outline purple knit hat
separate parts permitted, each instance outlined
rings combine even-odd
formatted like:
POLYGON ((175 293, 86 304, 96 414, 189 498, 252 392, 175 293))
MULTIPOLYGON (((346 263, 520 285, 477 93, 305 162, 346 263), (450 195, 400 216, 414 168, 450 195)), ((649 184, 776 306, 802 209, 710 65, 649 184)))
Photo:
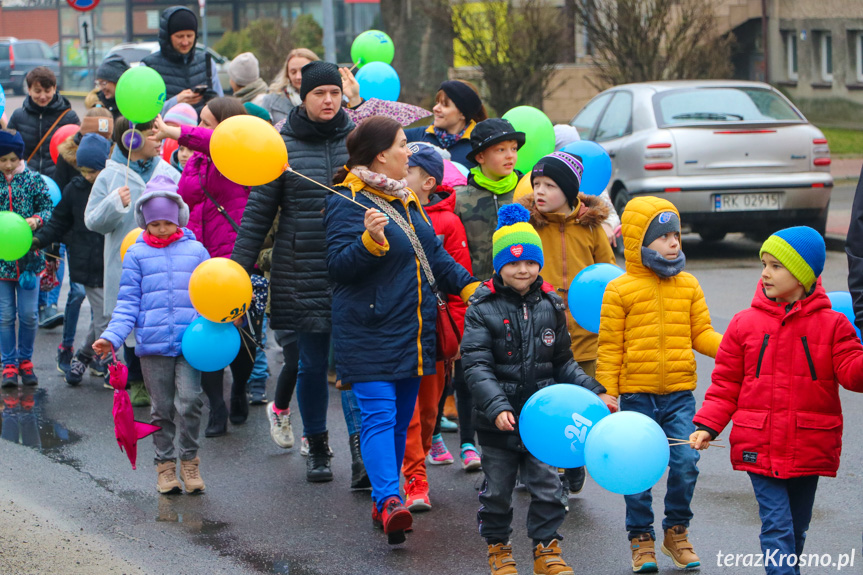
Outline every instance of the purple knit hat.
POLYGON ((136 203, 136 217, 139 227, 145 228, 149 223, 158 220, 165 220, 180 226, 185 226, 188 222, 188 207, 177 192, 177 184, 167 176, 160 175, 154 177, 148 182, 144 193, 136 203))
POLYGON ((142 213, 147 225, 154 221, 161 220, 165 220, 179 226, 179 207, 177 203, 166 197, 158 196, 150 199, 142 204, 142 213))
POLYGON ((194 127, 198 125, 198 116, 196 111, 191 105, 184 103, 180 103, 170 108, 170 109, 165 115, 163 119, 164 122, 170 124, 184 125, 194 127))

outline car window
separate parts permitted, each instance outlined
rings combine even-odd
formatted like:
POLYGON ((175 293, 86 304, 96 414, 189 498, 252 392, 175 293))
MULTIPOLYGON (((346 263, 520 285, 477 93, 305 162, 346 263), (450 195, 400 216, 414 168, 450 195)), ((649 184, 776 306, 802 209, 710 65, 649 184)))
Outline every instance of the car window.
POLYGON ((37 45, 41 50, 42 54, 42 58, 47 59, 53 59, 54 54, 50 46, 46 44, 39 44, 37 45))
POLYGON ((631 132, 632 108, 633 99, 631 94, 626 91, 617 91, 604 113, 600 122, 594 139, 598 142, 614 139, 627 135, 631 132))
POLYGON ((151 53, 148 49, 132 48, 125 48, 111 52, 111 56, 115 54, 120 56, 128 63, 134 63, 139 62, 151 53))
POLYGON ((13 47, 14 53, 16 58, 24 60, 29 60, 42 59, 41 52, 38 48, 38 46, 30 43, 16 43, 13 47))
POLYGON ((590 135, 593 128, 601 113, 609 101, 613 93, 602 94, 590 101, 572 121, 570 125, 575 126, 581 139, 587 139, 590 135))
POLYGON ((721 123, 799 121, 803 120, 782 96, 775 92, 766 89, 745 87, 712 87, 705 88, 673 90, 658 93, 653 98, 654 110, 658 125, 662 126, 705 123, 721 123))
POLYGON ((0 43, 0 60, 9 60, 9 44, 6 44, 0 43))

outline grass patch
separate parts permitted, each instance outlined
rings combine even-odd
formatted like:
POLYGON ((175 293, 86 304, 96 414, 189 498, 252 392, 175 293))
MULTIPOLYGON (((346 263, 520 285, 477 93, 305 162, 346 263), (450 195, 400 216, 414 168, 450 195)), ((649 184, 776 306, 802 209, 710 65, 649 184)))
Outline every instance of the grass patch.
POLYGON ((827 138, 830 149, 832 155, 860 156, 863 155, 863 131, 859 130, 838 128, 819 127, 827 138))

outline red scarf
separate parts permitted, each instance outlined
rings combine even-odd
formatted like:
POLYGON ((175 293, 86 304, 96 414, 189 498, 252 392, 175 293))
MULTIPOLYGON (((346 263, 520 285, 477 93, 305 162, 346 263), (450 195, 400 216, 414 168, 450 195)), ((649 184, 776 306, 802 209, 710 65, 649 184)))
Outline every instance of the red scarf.
POLYGON ((184 236, 182 229, 178 229, 175 233, 168 237, 163 239, 155 236, 146 231, 143 232, 143 238, 148 245, 155 248, 164 248, 178 240, 184 236))

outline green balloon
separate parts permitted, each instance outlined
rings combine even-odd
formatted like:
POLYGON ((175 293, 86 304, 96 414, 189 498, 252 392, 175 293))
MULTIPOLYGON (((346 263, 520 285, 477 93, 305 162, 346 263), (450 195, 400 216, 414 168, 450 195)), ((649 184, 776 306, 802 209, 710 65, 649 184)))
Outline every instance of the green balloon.
POLYGON ((376 30, 369 30, 357 36, 352 45, 351 50, 351 58, 358 68, 370 62, 383 62, 387 64, 391 64, 394 57, 394 45, 392 40, 386 33, 376 30))
POLYGON ((131 122, 137 124, 151 122, 161 111, 166 99, 166 86, 160 74, 153 69, 143 65, 139 65, 124 72, 117 83, 115 94, 116 102, 121 114, 131 122))
POLYGON ((15 261, 23 257, 27 254, 30 249, 33 237, 31 228, 24 218, 16 213, 9 211, 0 211, 0 260, 15 261))
POLYGON ((503 117, 511 123, 516 131, 524 132, 526 136, 525 144, 519 150, 515 168, 525 174, 530 172, 538 161, 555 150, 555 136, 553 124, 546 115, 539 109, 529 106, 519 106, 508 111, 503 117))

